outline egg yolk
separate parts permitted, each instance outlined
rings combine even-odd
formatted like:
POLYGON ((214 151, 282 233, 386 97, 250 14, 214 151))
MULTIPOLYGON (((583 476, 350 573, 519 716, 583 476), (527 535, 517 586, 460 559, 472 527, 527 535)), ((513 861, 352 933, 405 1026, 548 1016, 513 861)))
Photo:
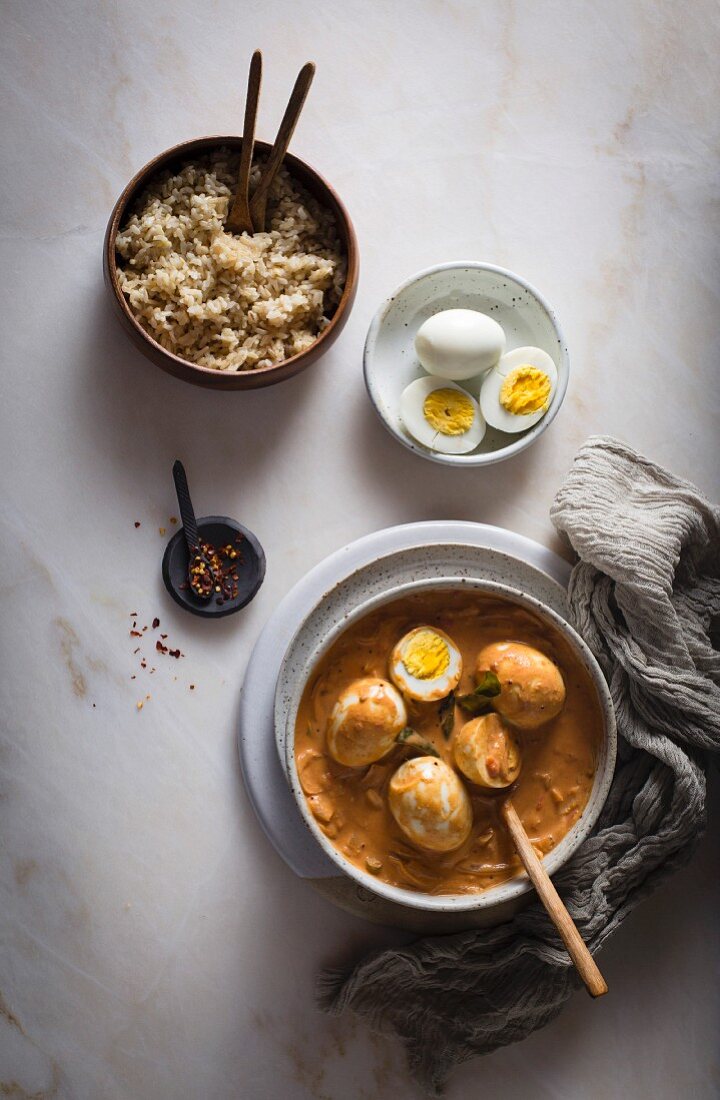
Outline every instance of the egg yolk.
POLYGON ((402 661, 408 673, 417 679, 424 680, 433 680, 442 675, 448 668, 450 661, 450 656, 447 644, 440 636, 430 631, 419 631, 409 640, 402 657, 402 661))
POLYGON ((551 389, 550 377, 537 367, 526 364, 518 367, 511 371, 504 381, 500 391, 500 403, 507 412, 517 415, 527 415, 538 411, 547 407, 551 389))
POLYGON ((457 436, 466 433, 472 425, 475 418, 475 411, 471 400, 468 395, 448 388, 441 388, 432 391, 424 400, 423 411, 426 420, 434 430, 448 436, 457 436))

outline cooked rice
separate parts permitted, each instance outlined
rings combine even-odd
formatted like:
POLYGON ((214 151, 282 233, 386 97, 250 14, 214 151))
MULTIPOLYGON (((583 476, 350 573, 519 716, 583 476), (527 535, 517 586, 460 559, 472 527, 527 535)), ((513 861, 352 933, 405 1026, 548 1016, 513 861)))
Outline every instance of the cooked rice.
MULTIPOLYGON (((346 263, 333 214, 322 206, 282 166, 269 194, 267 232, 238 235, 224 233, 223 224, 236 185, 239 157, 224 149, 200 158, 175 173, 167 172, 158 177, 142 195, 135 211, 117 236, 116 250, 125 262, 119 269, 120 285, 137 320, 162 347, 194 363, 224 371, 245 371, 275 365, 309 347, 328 323, 341 295, 346 275, 346 263)), ((251 188, 259 179, 260 165, 253 165, 251 188)))

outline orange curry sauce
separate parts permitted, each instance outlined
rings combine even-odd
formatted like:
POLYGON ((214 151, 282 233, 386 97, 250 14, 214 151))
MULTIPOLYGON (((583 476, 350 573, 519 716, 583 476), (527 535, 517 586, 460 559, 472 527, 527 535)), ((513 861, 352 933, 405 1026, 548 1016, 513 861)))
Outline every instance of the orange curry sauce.
MULTIPOLYGON (((540 650, 560 667, 566 686, 566 701, 560 716, 535 731, 517 731, 523 758, 521 774, 512 790, 513 802, 534 845, 544 855, 555 847, 581 815, 591 792, 603 730, 602 712, 592 680, 562 634, 522 608, 505 600, 461 590, 418 594, 399 598, 350 626, 318 663, 304 692, 296 721, 295 750, 299 778, 319 827, 342 854, 359 868, 392 885, 433 894, 468 894, 488 889, 517 874, 521 867, 500 815, 501 792, 482 790, 464 780, 472 801, 474 824, 468 841, 454 852, 438 854, 414 847, 399 829, 388 808, 386 795, 389 778, 413 750, 399 746, 370 767, 350 768, 336 763, 326 751, 325 732, 330 712, 340 692, 360 676, 388 677, 388 659, 394 645, 408 630, 420 624, 441 627, 461 650, 464 668, 458 694, 473 690, 476 655, 487 643, 519 640, 540 650)), ((407 701, 409 724, 454 768, 450 739, 446 740, 439 723, 438 704, 407 701)), ((456 707, 454 727, 456 731, 471 717, 456 707)))

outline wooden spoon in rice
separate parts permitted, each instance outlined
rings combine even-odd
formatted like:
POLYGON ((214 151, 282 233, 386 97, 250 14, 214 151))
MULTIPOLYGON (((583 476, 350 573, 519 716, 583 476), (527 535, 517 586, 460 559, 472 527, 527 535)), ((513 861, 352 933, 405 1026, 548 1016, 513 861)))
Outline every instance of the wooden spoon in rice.
POLYGON ((253 235, 254 230, 249 201, 249 182, 253 156, 255 127, 262 76, 262 51, 256 50, 252 56, 249 71, 237 190, 225 222, 226 231, 241 234, 243 231, 253 235))
POLYGON ((264 232, 265 226, 267 199, 272 184, 285 156, 315 73, 315 63, 309 62, 303 66, 297 78, 272 148, 265 165, 259 182, 250 201, 250 214, 255 232, 264 232))

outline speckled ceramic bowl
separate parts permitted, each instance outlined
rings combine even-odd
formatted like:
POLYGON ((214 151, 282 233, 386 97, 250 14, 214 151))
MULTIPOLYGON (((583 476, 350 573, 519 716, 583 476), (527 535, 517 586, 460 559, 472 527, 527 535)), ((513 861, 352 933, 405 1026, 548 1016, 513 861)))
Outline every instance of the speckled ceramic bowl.
MULTIPOLYGON (((379 307, 368 332, 364 353, 364 373, 368 394, 382 422, 395 439, 414 453, 435 462, 456 467, 485 466, 510 458, 531 446, 552 423, 563 401, 569 380, 569 359, 565 340, 555 313, 539 291, 520 276, 500 267, 473 261, 458 261, 442 264, 420 271, 405 282, 379 307), (528 345, 539 347, 550 355, 557 367, 558 381, 548 411, 532 428, 517 434, 508 434, 489 427, 479 447, 469 454, 449 455, 430 450, 415 440, 404 428, 399 411, 401 393, 413 380, 426 375, 417 358, 414 348, 415 336, 421 324, 431 316, 451 308, 473 309, 489 315, 502 325, 507 339, 507 350, 528 345)), ((457 383, 477 398, 482 378, 478 377, 457 383)))
POLYGON ((429 912, 455 912, 496 909, 506 915, 532 887, 524 873, 489 890, 473 895, 431 895, 392 886, 359 869, 343 856, 323 833, 310 812, 297 773, 294 748, 295 721, 304 688, 319 660, 349 626, 370 612, 408 594, 451 589, 464 589, 506 599, 534 614, 553 629, 562 634, 587 670, 594 684, 603 717, 604 733, 592 791, 584 812, 569 832, 543 861, 550 875, 565 864, 590 833, 606 800, 613 774, 616 754, 616 727, 610 694, 604 677, 593 655, 577 633, 555 610, 529 594, 500 583, 463 577, 442 577, 389 587, 385 592, 350 604, 352 589, 348 591, 346 607, 341 615, 329 592, 304 621, 290 643, 279 673, 275 701, 275 730, 281 762, 304 823, 320 846, 341 871, 373 894, 390 902, 429 912))

